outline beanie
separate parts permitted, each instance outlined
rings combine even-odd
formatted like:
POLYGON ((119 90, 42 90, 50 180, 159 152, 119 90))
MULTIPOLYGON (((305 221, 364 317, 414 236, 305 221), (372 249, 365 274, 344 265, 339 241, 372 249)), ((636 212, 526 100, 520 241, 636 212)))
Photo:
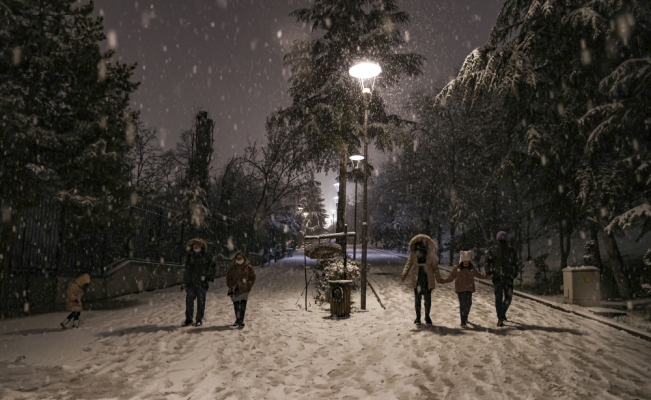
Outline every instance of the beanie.
POLYGON ((461 251, 460 254, 460 262, 469 261, 471 261, 472 257, 472 251, 461 251))

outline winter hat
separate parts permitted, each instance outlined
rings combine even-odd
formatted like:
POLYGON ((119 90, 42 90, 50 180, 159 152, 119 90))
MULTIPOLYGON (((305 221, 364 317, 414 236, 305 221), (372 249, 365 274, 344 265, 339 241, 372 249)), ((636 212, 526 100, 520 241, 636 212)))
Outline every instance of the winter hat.
POLYGON ((499 231, 496 236, 497 240, 507 240, 507 233, 503 231, 499 231))
POLYGON ((200 245, 203 250, 207 250, 207 244, 205 240, 198 238, 194 238, 190 240, 189 240, 186 245, 186 250, 189 251, 191 250, 194 244, 196 244, 200 245))
POLYGON ((472 251, 461 251, 460 254, 460 262, 469 261, 473 260, 472 259, 472 251))

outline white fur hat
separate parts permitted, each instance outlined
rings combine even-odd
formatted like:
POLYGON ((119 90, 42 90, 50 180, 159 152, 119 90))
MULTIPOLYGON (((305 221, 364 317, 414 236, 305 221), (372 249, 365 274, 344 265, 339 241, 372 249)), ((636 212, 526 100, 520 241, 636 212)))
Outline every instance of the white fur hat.
POLYGON ((471 261, 472 259, 472 251, 461 251, 460 254, 460 262, 467 261, 471 261))

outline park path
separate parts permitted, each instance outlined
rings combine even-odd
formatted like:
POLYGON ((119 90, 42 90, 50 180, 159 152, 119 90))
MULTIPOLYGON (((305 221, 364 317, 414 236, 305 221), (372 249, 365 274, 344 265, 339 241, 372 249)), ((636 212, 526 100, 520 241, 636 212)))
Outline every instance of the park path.
POLYGON ((314 306, 310 289, 308 312, 303 310, 304 273, 302 252, 266 268, 256 269, 258 279, 247 308, 247 327, 240 331, 229 328, 233 315, 223 277, 209 290, 205 323, 201 328, 180 328, 184 312, 183 294, 177 287, 124 297, 121 309, 84 312, 82 329, 62 331, 55 329, 63 313, 0 321, 0 399, 54 398, 61 399, 309 399, 317 398, 442 399, 484 398, 489 399, 651 399, 651 344, 624 332, 517 297, 508 314, 513 321, 505 328, 496 328, 491 289, 478 284, 470 317, 471 329, 459 329, 457 300, 453 284, 436 287, 432 302, 434 326, 413 326, 413 291, 399 281, 404 259, 371 249, 369 259, 372 268, 369 278, 387 309, 382 309, 369 290, 366 312, 355 311, 350 319, 330 321, 328 312, 314 306))

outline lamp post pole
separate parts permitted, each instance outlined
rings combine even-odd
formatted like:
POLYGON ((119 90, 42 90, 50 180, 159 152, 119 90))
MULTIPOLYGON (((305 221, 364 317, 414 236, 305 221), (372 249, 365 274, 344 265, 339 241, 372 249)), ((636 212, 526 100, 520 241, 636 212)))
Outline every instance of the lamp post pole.
POLYGON ((367 191, 368 187, 368 136, 367 132, 368 112, 368 97, 371 93, 363 93, 365 106, 364 127, 364 167, 363 190, 363 210, 362 233, 362 253, 361 260, 362 268, 360 276, 360 284, 361 288, 360 292, 361 296, 360 303, 360 307, 362 310, 366 310, 366 297, 367 275, 367 241, 368 219, 368 195, 367 191))
POLYGON ((383 71, 377 63, 365 61, 357 64, 350 68, 349 73, 352 77, 359 79, 362 89, 362 93, 364 104, 364 167, 363 190, 363 210, 362 233, 362 254, 361 261, 362 267, 360 275, 361 296, 360 303, 360 309, 366 310, 367 263, 368 208, 368 176, 369 170, 368 165, 368 112, 369 98, 375 84, 375 78, 383 71), (371 87, 365 87, 364 80, 372 79, 371 87))
POLYGON ((357 171, 359 170, 359 162, 365 158, 360 155, 353 155, 348 158, 354 163, 355 179, 354 213, 354 224, 355 238, 353 246, 353 259, 356 260, 356 247, 358 235, 357 226, 357 214, 358 192, 358 175, 357 171))
POLYGON ((354 216, 354 223, 355 237, 353 249, 353 260, 356 260, 356 256, 357 232, 357 201, 358 203, 357 196, 357 178, 355 181, 355 194, 354 199, 355 197, 354 216))

